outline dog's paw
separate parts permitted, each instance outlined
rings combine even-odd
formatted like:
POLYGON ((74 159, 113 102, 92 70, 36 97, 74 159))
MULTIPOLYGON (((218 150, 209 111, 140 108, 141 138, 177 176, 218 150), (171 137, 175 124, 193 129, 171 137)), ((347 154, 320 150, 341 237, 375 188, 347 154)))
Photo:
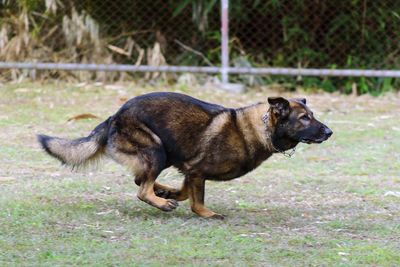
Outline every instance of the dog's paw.
POLYGON ((216 213, 209 210, 206 211, 208 212, 199 213, 201 214, 197 213, 197 214, 204 219, 208 220, 211 219, 220 220, 224 220, 225 218, 225 216, 221 214, 216 213))
POLYGON ((171 192, 172 191, 162 189, 158 189, 156 190, 155 191, 155 195, 162 198, 166 199, 170 198, 171 192))
POLYGON ((209 219, 224 220, 225 218, 225 216, 217 213, 215 213, 215 214, 207 218, 208 219, 209 219))
POLYGON ((166 199, 166 203, 159 208, 164 211, 169 212, 177 208, 179 205, 177 201, 173 199, 166 199))

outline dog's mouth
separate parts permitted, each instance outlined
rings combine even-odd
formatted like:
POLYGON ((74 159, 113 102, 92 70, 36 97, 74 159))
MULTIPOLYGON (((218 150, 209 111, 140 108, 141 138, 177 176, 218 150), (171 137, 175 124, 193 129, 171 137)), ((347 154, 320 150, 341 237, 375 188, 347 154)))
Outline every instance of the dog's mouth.
POLYGON ((306 139, 301 139, 300 142, 308 144, 315 144, 313 143, 319 144, 328 139, 328 138, 312 139, 308 139, 304 138, 306 139))

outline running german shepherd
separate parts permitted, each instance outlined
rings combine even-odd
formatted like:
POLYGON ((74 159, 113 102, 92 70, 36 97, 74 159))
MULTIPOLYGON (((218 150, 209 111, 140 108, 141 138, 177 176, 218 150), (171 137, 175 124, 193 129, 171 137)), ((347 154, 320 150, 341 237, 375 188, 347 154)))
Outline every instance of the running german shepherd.
POLYGON ((175 93, 151 93, 133 98, 123 105, 118 112, 99 125, 86 137, 70 140, 38 134, 38 140, 45 151, 65 164, 72 166, 80 166, 106 155, 129 168, 135 177, 135 183, 139 186, 138 199, 164 211, 171 211, 178 206, 178 202, 189 198, 192 211, 202 217, 223 219, 222 215, 215 213, 204 206, 205 180, 225 181, 239 177, 253 170, 274 153, 282 152, 295 147, 299 142, 308 143, 320 143, 328 139, 333 134, 329 128, 314 118, 312 111, 307 107, 305 99, 287 99, 280 97, 269 97, 267 103, 260 103, 238 109, 234 109, 204 102, 186 95, 175 93), (185 176, 182 187, 177 189, 155 182, 161 171, 171 166, 178 168, 185 176))

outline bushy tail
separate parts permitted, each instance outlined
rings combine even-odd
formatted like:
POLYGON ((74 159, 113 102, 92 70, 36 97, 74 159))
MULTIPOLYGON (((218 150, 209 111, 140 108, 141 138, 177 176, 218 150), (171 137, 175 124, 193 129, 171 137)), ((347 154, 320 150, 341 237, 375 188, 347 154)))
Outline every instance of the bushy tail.
POLYGON ((40 144, 45 151, 50 155, 56 158, 66 165, 77 167, 84 165, 97 160, 104 152, 105 145, 107 144, 107 140, 110 118, 99 125, 91 132, 89 136, 72 140, 64 139, 56 137, 52 137, 45 135, 38 135, 37 137, 40 144))

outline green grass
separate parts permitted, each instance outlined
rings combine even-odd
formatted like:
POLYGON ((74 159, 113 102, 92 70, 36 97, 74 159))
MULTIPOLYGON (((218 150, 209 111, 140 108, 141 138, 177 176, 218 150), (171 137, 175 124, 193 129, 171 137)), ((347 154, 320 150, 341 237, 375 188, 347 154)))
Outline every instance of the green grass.
MULTIPOLYGON (((391 95, 374 98, 367 96, 356 98, 333 95, 308 95, 307 99, 316 114, 333 129, 334 135, 329 141, 320 145, 299 145, 294 158, 288 159, 281 155, 275 155, 254 171, 239 179, 227 182, 206 182, 206 205, 227 217, 224 221, 206 220, 196 217, 190 210, 188 203, 184 202, 172 213, 164 213, 136 199, 137 188, 127 170, 110 161, 103 161, 97 170, 71 172, 43 153, 36 143, 35 134, 42 133, 67 137, 76 137, 88 134, 102 119, 84 120, 67 123, 68 118, 83 113, 91 113, 104 119, 116 111, 124 98, 155 90, 183 91, 190 95, 229 106, 239 106, 259 101, 275 92, 254 92, 238 95, 204 89, 183 87, 142 87, 127 85, 117 90, 93 86, 22 84, 14 84, 0 87, 0 266, 256 266, 397 266, 400 262, 400 197, 384 196, 387 191, 400 191, 400 132, 398 126, 399 96, 391 95)), ((176 170, 168 169, 161 174, 159 181, 175 186, 180 184, 182 177, 176 170)))

